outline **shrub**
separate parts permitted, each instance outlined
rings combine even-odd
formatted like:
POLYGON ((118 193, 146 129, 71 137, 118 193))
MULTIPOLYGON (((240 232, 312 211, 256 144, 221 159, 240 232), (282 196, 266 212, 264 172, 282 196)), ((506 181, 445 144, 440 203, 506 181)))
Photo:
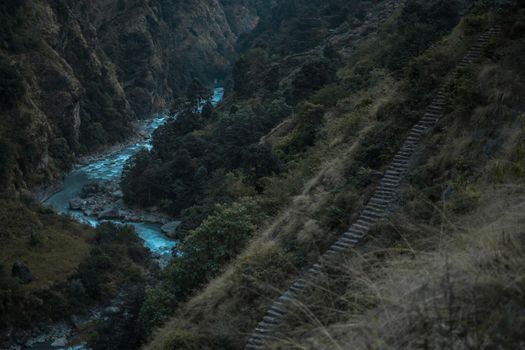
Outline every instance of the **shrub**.
POLYGON ((324 114, 325 110, 322 106, 313 104, 309 102, 305 102, 299 106, 298 111, 294 119, 295 127, 293 131, 283 142, 279 147, 287 154, 292 155, 303 151, 308 147, 313 145, 317 139, 317 135, 318 131, 322 126, 324 122, 324 114))

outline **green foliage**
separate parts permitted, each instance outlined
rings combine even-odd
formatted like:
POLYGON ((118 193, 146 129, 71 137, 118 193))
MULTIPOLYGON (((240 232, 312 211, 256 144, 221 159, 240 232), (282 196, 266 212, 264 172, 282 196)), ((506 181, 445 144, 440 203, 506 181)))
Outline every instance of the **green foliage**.
MULTIPOLYGON (((11 250, 16 251, 19 255, 15 258, 26 262, 36 279, 26 287, 8 275, 8 271, 0 270, 0 326, 5 327, 10 326, 27 327, 48 319, 59 320, 74 314, 85 312, 96 303, 104 302, 115 296, 119 288, 125 284, 142 284, 144 280, 144 269, 153 267, 149 253, 131 227, 118 226, 108 223, 100 225, 95 232, 88 232, 96 237, 91 245, 85 242, 85 237, 79 236, 78 231, 87 229, 45 210, 39 210, 36 205, 11 202, 0 202, 0 221, 2 225, 0 240, 9 251, 0 251, 2 261, 13 261, 9 255, 11 250), (60 281, 53 273, 57 270, 62 271, 67 266, 60 281), (64 247, 54 247, 63 244, 71 251, 61 252, 64 247), (43 273, 50 269, 49 276, 43 273), (32 240, 37 240, 36 244, 30 244, 32 240), (73 262, 77 257, 78 263, 73 262)), ((88 233, 80 231, 83 235, 88 233)))
POLYGON ((248 51, 237 61, 233 67, 232 76, 234 83, 234 90, 237 96, 241 98, 248 98, 252 96, 254 92, 262 88, 265 88, 270 91, 276 90, 279 86, 274 84, 279 81, 275 75, 278 74, 278 70, 270 64, 270 60, 266 51, 260 48, 256 48, 248 51))
POLYGON ((317 132, 322 127, 324 122, 323 118, 325 110, 323 106, 313 104, 309 102, 306 102, 300 105, 294 119, 295 127, 293 131, 283 142, 280 147, 286 154, 290 154, 292 155, 303 151, 308 147, 313 145, 317 138, 317 132))
POLYGON ((476 33, 479 33, 483 28, 487 26, 487 20, 486 16, 482 15, 478 15, 472 14, 474 15, 465 16, 463 19, 463 30, 466 35, 472 35, 476 33))
POLYGON ((332 61, 326 60, 316 60, 318 61, 309 62, 304 64, 294 78, 292 82, 292 89, 289 97, 289 101, 296 102, 304 99, 312 95, 316 91, 320 89, 324 86, 333 82, 334 83, 336 71, 332 61))
POLYGON ((209 217, 197 228, 189 233, 180 247, 178 254, 163 273, 163 282, 161 286, 149 292, 140 314, 140 325, 146 336, 157 326, 163 323, 169 316, 174 306, 219 273, 223 267, 241 252, 249 239, 253 234, 263 217, 257 204, 250 200, 246 200, 241 203, 234 203, 230 205, 219 205, 209 217))
POLYGON ((189 101, 193 103, 193 105, 198 105, 201 101, 205 101, 210 99, 212 95, 212 94, 211 90, 202 85, 200 81, 195 79, 192 82, 189 86, 187 90, 186 97, 187 97, 189 101))
POLYGON ((203 115, 191 112, 182 113, 175 119, 171 120, 154 134, 153 152, 141 152, 136 155, 126 164, 121 181, 126 201, 132 204, 149 205, 159 205, 169 213, 178 214, 184 209, 197 205, 211 205, 215 202, 229 201, 236 198, 222 196, 225 192, 219 193, 214 189, 224 187, 216 183, 217 175, 235 171, 243 174, 248 185, 260 188, 259 179, 280 171, 281 167, 279 160, 274 156, 271 149, 257 144, 260 138, 272 128, 274 124, 288 113, 288 109, 283 100, 275 100, 264 108, 257 103, 244 103, 231 113, 205 120, 203 115), (213 128, 205 127, 213 121, 213 128))
POLYGON ((176 303, 175 297, 170 290, 163 288, 155 288, 148 291, 145 299, 141 307, 138 319, 138 325, 140 330, 143 334, 143 337, 147 337, 155 328, 165 322, 171 314, 171 311, 176 303))
POLYGON ((313 104, 320 105, 327 107, 334 107, 337 105, 338 101, 347 96, 348 94, 347 90, 343 86, 336 84, 330 85, 324 87, 315 93, 310 99, 313 104))
POLYGON ((177 330, 179 331, 172 333, 166 343, 166 347, 170 349, 191 350, 198 350, 199 346, 195 339, 197 335, 191 333, 191 332, 181 330, 177 330))

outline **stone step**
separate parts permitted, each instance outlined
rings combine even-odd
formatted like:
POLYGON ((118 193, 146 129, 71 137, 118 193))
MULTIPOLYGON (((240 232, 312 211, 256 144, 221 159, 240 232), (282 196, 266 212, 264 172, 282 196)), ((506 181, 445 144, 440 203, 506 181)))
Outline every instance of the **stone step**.
POLYGON ((368 230, 360 227, 357 227, 353 225, 349 228, 348 233, 353 233, 362 237, 367 234, 368 230))
POLYGON ((258 345, 264 345, 265 341, 265 335, 261 334, 253 334, 248 341, 249 344, 258 345))
POLYGON ((348 231, 343 234, 343 238, 344 237, 350 240, 355 240, 358 242, 364 235, 361 233, 352 232, 348 231))
POLYGON ((367 232, 369 231, 371 226, 374 226, 369 223, 365 221, 360 218, 354 223, 354 225, 362 227, 362 228, 367 230, 367 232))
POLYGON ((401 178, 400 178, 394 182, 382 183, 378 186, 375 192, 376 194, 383 195, 388 195, 390 196, 397 195, 397 187, 399 184, 401 180, 401 178))
MULTIPOLYGON (((416 127, 420 127, 425 128, 425 131, 429 131, 436 123, 430 122, 424 122, 420 121, 420 122, 416 124, 416 127)), ((416 148, 415 146, 414 148, 416 148)))
MULTIPOLYGON (((408 133, 406 137, 407 137, 406 140, 410 142, 411 141, 421 138, 422 134, 423 136, 423 131, 411 129, 409 133, 408 133)), ((408 150, 400 149, 399 152, 402 151, 407 152, 411 152, 411 150, 408 150)), ((412 142, 413 144, 417 144, 416 142, 412 142)))
POLYGON ((435 98, 431 101, 430 105, 434 104, 438 105, 446 103, 448 99, 445 97, 433 97, 435 98))
POLYGON ((432 109, 437 110, 441 110, 446 106, 448 105, 448 101, 446 100, 442 101, 434 101, 428 106, 427 110, 432 109))
POLYGON ((273 317, 269 316, 264 316, 263 319, 266 323, 274 324, 278 324, 280 320, 280 318, 273 317))
POLYGON ((268 310, 267 314, 268 316, 277 317, 279 318, 283 316, 283 314, 281 313, 279 313, 271 309, 269 310, 268 310))
POLYGON ((365 207, 365 209, 375 210, 379 212, 386 212, 387 205, 378 204, 376 203, 371 203, 369 201, 365 207))
POLYGON ((408 170, 408 163, 404 162, 393 162, 390 164, 390 168, 393 169, 399 170, 401 172, 406 173, 408 170))
POLYGON ((303 279, 299 279, 295 281, 292 285, 293 286, 298 287, 296 288, 301 288, 301 289, 305 287, 307 282, 303 279))
MULTIPOLYGON (((411 157, 410 156, 396 153, 394 157, 393 161, 409 161, 411 157)), ((408 141, 408 136, 407 139, 408 141)))
POLYGON ((291 302, 292 300, 286 293, 282 295, 278 298, 279 301, 287 303, 291 302))
POLYGON ((376 193, 381 194, 388 194, 395 191, 401 180, 399 178, 397 179, 393 179, 383 178, 380 182, 380 183, 377 189, 376 193))
POLYGON ((286 312, 287 311, 286 308, 279 306, 281 305, 276 305, 276 303, 274 303, 270 309, 271 310, 282 315, 284 315, 286 312))
POLYGON ((350 238, 346 237, 347 236, 343 236, 337 241, 339 242, 354 246, 356 244, 360 241, 360 237, 359 239, 354 237, 350 238))
POLYGON ((392 160, 391 166, 397 166, 408 167, 410 161, 410 157, 401 156, 396 154, 392 160))
POLYGON ((367 215, 362 214, 359 218, 359 220, 363 221, 372 226, 373 225, 378 222, 378 218, 369 216, 367 215))
POLYGON ((387 200, 379 198, 373 198, 373 196, 370 200, 370 203, 383 204, 388 206, 388 205, 393 202, 391 200, 387 200))
POLYGON ((385 182, 383 181, 378 187, 374 195, 378 198, 390 199, 391 198, 395 196, 400 183, 400 181, 390 182, 385 182))
MULTIPOLYGON (((396 181, 400 180, 400 175, 398 174, 385 174, 383 177, 383 179, 391 180, 395 180, 396 181)), ((408 153, 411 154, 412 154, 412 152, 408 153)))
POLYGON ((396 192, 399 186, 399 183, 389 183, 387 184, 383 184, 377 189, 375 194, 374 194, 373 198, 376 198, 386 200, 391 200, 397 197, 397 194, 393 193, 395 190, 396 192))
POLYGON ((444 105, 431 104, 427 107, 426 111, 435 113, 439 114, 443 113, 445 109, 444 105))
POLYGON ((392 181, 385 181, 383 180, 376 190, 375 195, 377 195, 377 197, 390 198, 391 198, 395 195, 400 183, 400 180, 392 181))
POLYGON ((288 288, 287 293, 289 293, 290 298, 295 299, 301 294, 301 291, 297 291, 297 289, 295 288, 289 287, 289 290, 288 288))
POLYGON ((248 344, 250 344, 257 347, 262 348, 264 347, 266 343, 266 339, 265 339, 268 333, 256 333, 249 339, 248 344))
POLYGON ((424 132, 411 130, 407 135, 406 137, 406 141, 410 142, 412 144, 417 144, 417 141, 422 137, 423 133, 424 132))
POLYGON ((417 123, 419 124, 427 126, 432 126, 436 124, 437 123, 439 119, 438 117, 425 116, 417 123))
POLYGON ((321 274, 321 272, 320 270, 316 270, 316 269, 311 268, 309 269, 308 269, 307 273, 307 277, 314 278, 315 278, 321 274))
POLYGON ((359 220, 353 225, 352 226, 362 229, 367 231, 365 232, 368 232, 370 228, 370 227, 367 223, 361 222, 359 220))
POLYGON ((329 259, 331 259, 331 257, 336 256, 341 252, 331 247, 322 255, 325 257, 329 259))
POLYGON ((281 309, 286 310, 287 306, 287 302, 277 299, 273 302, 272 306, 276 306, 274 307, 281 309))
POLYGON ((331 249, 337 253, 344 253, 350 250, 350 248, 348 248, 336 245, 333 245, 329 248, 331 249))
POLYGON ((467 54, 462 58, 465 59, 477 60, 481 58, 481 56, 482 55, 478 54, 472 53, 474 54, 467 54))
POLYGON ((429 112, 431 111, 424 113, 424 118, 428 117, 429 118, 433 118, 435 120, 440 119, 442 116, 442 114, 438 114, 434 112, 429 112))
POLYGON ((366 214, 363 213, 360 218, 372 224, 374 224, 378 222, 381 218, 377 216, 366 214))
POLYGON ((278 325, 279 324, 271 324, 264 321, 263 321, 259 323, 259 327, 262 327, 268 329, 270 331, 274 330, 278 325))
POLYGON ((402 176, 403 174, 403 172, 398 170, 398 169, 387 168, 387 169, 384 174, 385 176, 387 175, 402 176))
POLYGON ((267 328, 257 327, 255 330, 256 332, 264 335, 265 334, 271 332, 271 330, 267 328))
MULTIPOLYGON (((412 130, 415 131, 424 132, 429 129, 428 128, 427 126, 419 124, 417 124, 413 126, 412 130)), ((407 147, 414 149, 415 147, 415 145, 411 144, 407 147)))
POLYGON ((297 294, 301 294, 303 290, 303 288, 299 288, 294 286, 292 286, 288 289, 291 289, 289 290, 297 294))
POLYGON ((414 134, 409 132, 406 138, 405 137, 405 142, 408 142, 416 144, 418 142, 421 135, 422 134, 414 134))
MULTIPOLYGON (((393 200, 391 199, 395 197, 392 194, 383 192, 379 193, 376 192, 372 198, 387 200, 393 200)), ((396 189, 397 187, 398 186, 394 185, 392 187, 386 186, 384 186, 380 189, 389 190, 396 189)))
POLYGON ((378 212, 373 212, 369 210, 365 210, 362 215, 365 217, 368 217, 373 218, 377 221, 378 221, 384 218, 385 216, 386 215, 378 212))
POLYGON ((381 194, 394 194, 396 191, 396 189, 391 187, 393 186, 396 187, 401 181, 402 177, 398 175, 399 176, 384 176, 376 190, 377 192, 381 192, 381 194))

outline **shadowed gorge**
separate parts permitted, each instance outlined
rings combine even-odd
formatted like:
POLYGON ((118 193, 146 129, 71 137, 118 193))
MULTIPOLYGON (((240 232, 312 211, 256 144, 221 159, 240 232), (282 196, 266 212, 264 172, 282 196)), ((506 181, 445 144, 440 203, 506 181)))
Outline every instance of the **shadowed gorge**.
POLYGON ((0 348, 12 350, 122 350, 447 349, 518 349, 523 346, 524 270, 523 204, 525 101, 525 7, 520 0, 79 0, 5 0, 0 5, 0 348))

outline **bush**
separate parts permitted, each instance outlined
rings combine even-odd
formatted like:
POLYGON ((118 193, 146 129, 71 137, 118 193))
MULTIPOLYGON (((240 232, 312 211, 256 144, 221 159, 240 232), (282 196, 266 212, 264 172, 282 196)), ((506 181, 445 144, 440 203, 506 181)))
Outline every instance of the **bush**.
POLYGON ((179 249, 179 253, 165 270, 163 276, 161 286, 149 292, 140 314, 139 321, 146 336, 150 334, 154 327, 160 325, 168 318, 176 304, 182 301, 195 290, 206 283, 220 272, 224 265, 231 261, 243 248, 263 218, 259 208, 254 202, 247 200, 240 203, 234 203, 230 205, 218 206, 214 212, 196 229, 189 233, 179 249))
POLYGON ((317 139, 317 135, 318 131, 322 126, 324 122, 324 114, 325 110, 323 106, 313 104, 309 102, 307 102, 300 105, 297 113, 294 119, 295 127, 291 134, 281 143, 280 148, 285 154, 292 155, 303 151, 308 147, 313 145, 317 139))
POLYGON ((293 89, 292 87, 291 95, 289 99, 292 103, 297 102, 312 95, 316 91, 320 89, 324 86, 333 82, 336 77, 336 71, 333 63, 327 60, 319 60, 304 64, 294 78, 292 83, 293 89))

